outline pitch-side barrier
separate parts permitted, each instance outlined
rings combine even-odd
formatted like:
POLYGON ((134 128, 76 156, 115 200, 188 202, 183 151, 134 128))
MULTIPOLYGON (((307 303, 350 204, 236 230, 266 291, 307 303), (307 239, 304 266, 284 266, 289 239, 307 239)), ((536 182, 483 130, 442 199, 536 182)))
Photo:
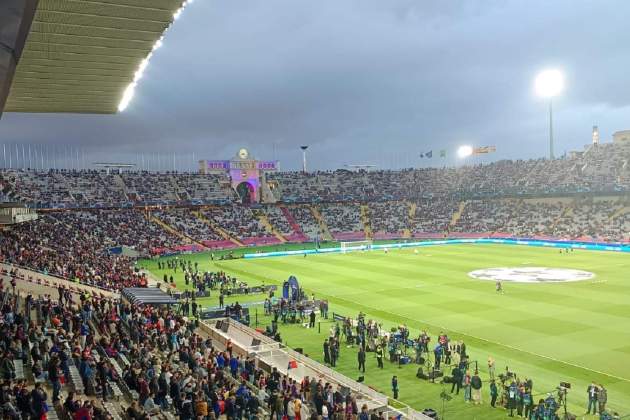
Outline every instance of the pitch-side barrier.
POLYGON ((595 242, 570 241, 509 238, 472 238, 470 239, 452 239, 409 242, 399 242, 395 243, 352 246, 343 248, 337 247, 314 249, 280 251, 245 254, 243 257, 247 259, 299 255, 339 253, 351 251, 359 251, 410 248, 455 244, 493 244, 518 245, 555 248, 564 249, 577 249, 599 251, 630 252, 630 244, 611 244, 595 242))
POLYGON ((427 420, 431 418, 409 407, 399 409, 389 406, 387 396, 363 384, 351 379, 316 361, 250 328, 231 319, 223 318, 211 323, 207 322, 201 322, 201 327, 219 347, 226 347, 228 340, 236 354, 254 359, 257 367, 267 370, 275 368, 280 372, 300 382, 305 377, 316 378, 332 384, 335 389, 339 388, 343 392, 351 392, 356 398, 359 406, 366 404, 368 409, 390 413, 405 419, 414 420, 427 420))

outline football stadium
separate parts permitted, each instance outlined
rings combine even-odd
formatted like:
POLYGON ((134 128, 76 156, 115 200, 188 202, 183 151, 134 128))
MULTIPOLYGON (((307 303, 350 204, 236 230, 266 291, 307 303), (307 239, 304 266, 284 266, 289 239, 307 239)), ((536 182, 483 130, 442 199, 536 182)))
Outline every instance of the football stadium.
MULTIPOLYGON (((4 164, 0 170, 0 261, 2 417, 8 419, 358 420, 497 419, 516 417, 533 420, 630 418, 630 131, 619 127, 605 140, 595 125, 582 148, 555 156, 552 106, 549 100, 545 157, 499 158, 500 145, 459 144, 422 152, 419 164, 400 168, 367 164, 310 170, 306 155, 317 146, 292 145, 298 166, 292 170, 268 148, 229 142, 231 156, 217 152, 191 159, 183 169, 173 160, 152 166, 144 156, 119 161, 114 147, 104 149, 113 157, 105 161, 87 158, 83 149, 61 146, 56 149, 2 138, 4 164)), ((0 6, 0 111, 9 114, 122 114, 133 101, 149 62, 185 13, 192 0, 10 0, 0 6)), ((562 93, 563 75, 552 69, 537 76, 534 88, 547 100, 562 93)))

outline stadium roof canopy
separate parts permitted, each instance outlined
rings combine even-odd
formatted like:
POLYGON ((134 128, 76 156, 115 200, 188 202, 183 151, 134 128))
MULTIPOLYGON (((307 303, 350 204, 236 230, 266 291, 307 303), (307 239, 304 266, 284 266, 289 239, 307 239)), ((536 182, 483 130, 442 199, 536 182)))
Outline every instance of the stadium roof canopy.
POLYGON ((8 112, 91 113, 109 114, 117 112, 123 98, 138 80, 152 53, 161 43, 161 39, 165 31, 189 1, 181 0, 39 0, 28 36, 17 65, 4 110, 8 112))

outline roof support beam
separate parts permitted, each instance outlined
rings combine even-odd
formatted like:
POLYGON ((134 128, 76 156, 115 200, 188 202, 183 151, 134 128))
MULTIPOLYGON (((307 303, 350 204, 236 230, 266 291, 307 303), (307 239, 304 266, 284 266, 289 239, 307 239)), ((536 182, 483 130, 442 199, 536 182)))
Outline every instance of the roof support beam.
POLYGON ((0 35, 0 119, 2 114, 11 85, 16 67, 20 59, 33 18, 38 4, 38 0, 2 0, 0 3, 0 35))

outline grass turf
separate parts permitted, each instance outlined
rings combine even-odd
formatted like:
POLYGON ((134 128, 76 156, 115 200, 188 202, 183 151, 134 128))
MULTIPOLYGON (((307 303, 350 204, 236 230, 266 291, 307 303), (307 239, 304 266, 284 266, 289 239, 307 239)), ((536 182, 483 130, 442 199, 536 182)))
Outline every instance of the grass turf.
MULTIPOLYGON (((251 284, 281 282, 293 273, 307 291, 330 300, 331 311, 354 317, 361 309, 369 318, 377 319, 387 327, 405 323, 412 329, 412 336, 426 328, 433 336, 443 330, 452 338, 465 340, 473 360, 478 360, 483 380, 487 378, 486 360, 489 354, 497 360, 497 373, 507 365, 521 377, 533 377, 535 393, 551 391, 563 380, 574 385, 569 394, 569 411, 579 414, 585 412, 586 388, 591 379, 608 387, 609 407, 623 413, 630 413, 630 284, 627 280, 630 258, 623 254, 583 251, 560 255, 557 250, 521 246, 493 245, 450 245, 423 248, 415 255, 412 249, 337 254, 210 262, 208 255, 200 254, 182 257, 199 262, 202 270, 224 270, 246 280, 251 284), (581 269, 594 272, 596 279, 582 282, 553 284, 522 284, 504 283, 506 294, 495 294, 493 282, 469 279, 467 273, 475 269, 502 266, 529 266, 581 269)), ((418 409, 429 407, 441 409, 440 386, 415 379, 416 365, 398 367, 386 365, 385 371, 377 371, 375 360, 369 358, 365 382, 390 395, 389 382, 393 374, 398 374, 401 388, 400 400, 418 409)), ((296 326, 281 327, 283 339, 292 347, 301 347, 314 359, 322 361, 321 346, 329 325, 322 324, 322 334, 296 326)), ((464 403, 461 395, 447 403, 446 418, 469 419, 505 418, 505 411, 488 409, 488 382, 484 381, 484 407, 475 407, 464 403)), ((343 349, 338 371, 356 378, 356 353, 354 349, 343 349)), ((153 260, 142 263, 160 279, 163 273, 153 260)), ((202 302, 207 305, 215 303, 217 298, 213 297, 202 302)), ((179 286, 184 286, 180 272, 176 277, 179 286)), ((249 296, 247 300, 262 300, 264 296, 249 296)), ((230 299, 244 301, 243 297, 230 299)))

